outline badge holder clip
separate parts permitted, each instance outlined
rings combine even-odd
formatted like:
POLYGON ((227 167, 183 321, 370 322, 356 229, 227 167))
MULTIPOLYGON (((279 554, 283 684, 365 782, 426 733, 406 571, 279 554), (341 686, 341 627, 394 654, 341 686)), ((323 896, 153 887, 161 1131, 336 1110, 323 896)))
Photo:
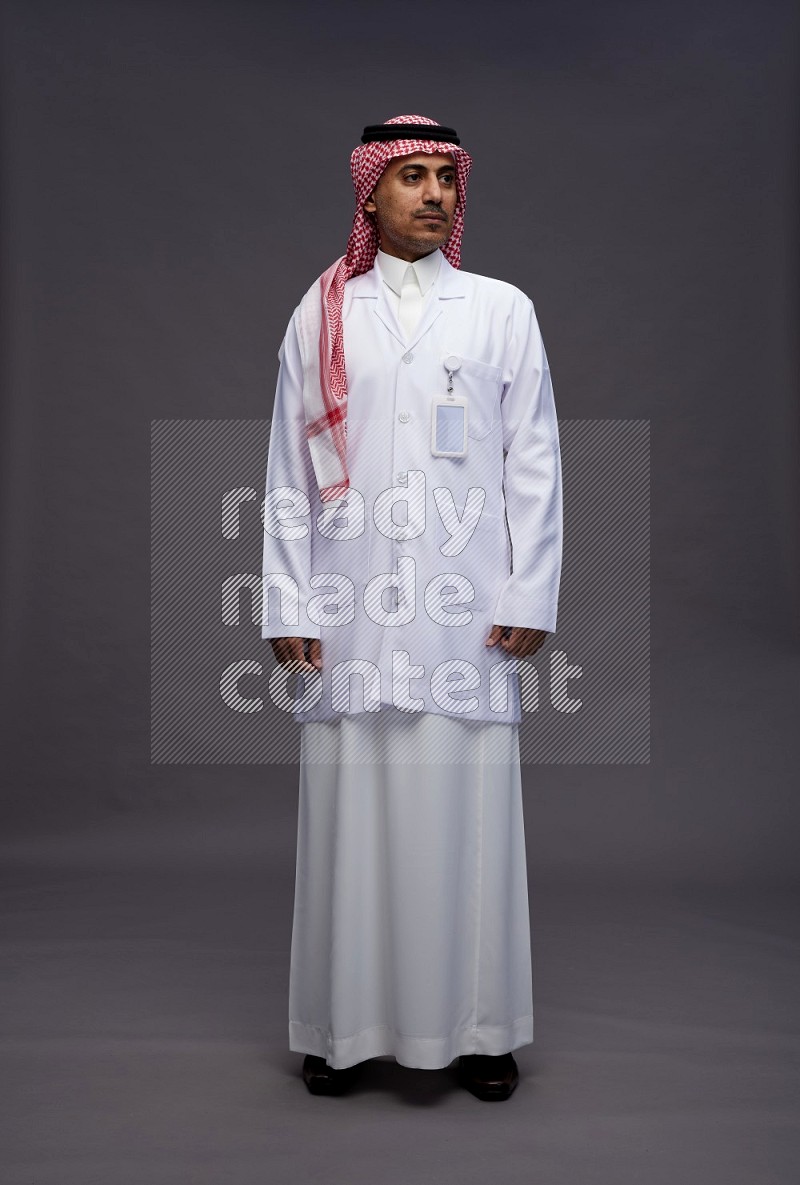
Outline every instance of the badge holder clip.
POLYGON ((433 456, 456 458, 467 456, 468 402, 465 397, 454 394, 454 375, 461 367, 461 359, 454 355, 449 355, 443 360, 448 377, 447 395, 434 397, 432 403, 431 440, 431 452, 433 456))

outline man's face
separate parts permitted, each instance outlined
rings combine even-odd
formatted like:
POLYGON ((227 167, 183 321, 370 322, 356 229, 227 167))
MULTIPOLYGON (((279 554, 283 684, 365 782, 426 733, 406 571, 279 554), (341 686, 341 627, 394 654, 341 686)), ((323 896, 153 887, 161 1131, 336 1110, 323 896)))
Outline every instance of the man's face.
POLYGON ((381 249, 387 253, 409 261, 419 259, 445 244, 451 235, 457 198, 455 163, 452 154, 418 153, 392 159, 381 176, 373 192, 364 204, 364 210, 376 217, 381 249))

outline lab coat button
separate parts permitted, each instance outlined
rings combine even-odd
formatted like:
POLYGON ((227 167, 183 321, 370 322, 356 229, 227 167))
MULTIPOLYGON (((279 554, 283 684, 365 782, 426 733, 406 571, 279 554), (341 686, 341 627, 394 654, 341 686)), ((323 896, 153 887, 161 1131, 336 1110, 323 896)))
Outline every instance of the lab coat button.
POLYGON ((402 423, 407 423, 410 419, 410 414, 407 410, 402 410, 398 416, 398 420, 402 423))
POLYGON ((403 362, 407 364, 411 364, 413 360, 414 356, 412 352, 407 352, 402 358, 403 362))

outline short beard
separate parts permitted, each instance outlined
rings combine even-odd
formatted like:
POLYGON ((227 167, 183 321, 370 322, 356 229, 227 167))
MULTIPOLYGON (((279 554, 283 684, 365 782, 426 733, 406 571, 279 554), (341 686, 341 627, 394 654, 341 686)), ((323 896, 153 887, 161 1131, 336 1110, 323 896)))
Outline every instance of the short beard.
MULTIPOLYGON (((440 241, 432 241, 429 236, 424 238, 408 235, 394 237, 391 244, 411 253, 416 253, 423 257, 445 246, 452 233, 452 226, 443 231, 440 241)), ((383 249, 384 241, 379 232, 379 241, 383 249)))

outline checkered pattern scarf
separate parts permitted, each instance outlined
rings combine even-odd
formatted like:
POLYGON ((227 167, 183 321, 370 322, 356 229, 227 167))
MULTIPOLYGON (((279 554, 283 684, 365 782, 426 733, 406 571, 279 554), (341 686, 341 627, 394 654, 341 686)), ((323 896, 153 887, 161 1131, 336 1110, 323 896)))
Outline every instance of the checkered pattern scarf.
MULTIPOLYGON (((342 313, 345 285, 348 279, 368 271, 373 267, 378 248, 378 236, 375 222, 363 211, 363 206, 390 160, 415 153, 451 153, 455 161, 457 196, 452 233, 441 251, 454 267, 459 268, 467 182, 473 159, 460 146, 441 141, 418 139, 400 139, 362 144, 351 154, 351 171, 356 197, 356 210, 346 252, 322 274, 301 301, 298 319, 300 345, 303 362, 303 395, 307 434, 311 456, 322 501, 333 501, 344 496, 349 487, 346 444, 347 422, 347 381, 344 352, 342 313)), ((416 115, 401 115, 385 122, 437 125, 435 120, 416 115)))

